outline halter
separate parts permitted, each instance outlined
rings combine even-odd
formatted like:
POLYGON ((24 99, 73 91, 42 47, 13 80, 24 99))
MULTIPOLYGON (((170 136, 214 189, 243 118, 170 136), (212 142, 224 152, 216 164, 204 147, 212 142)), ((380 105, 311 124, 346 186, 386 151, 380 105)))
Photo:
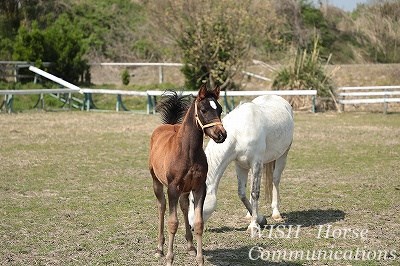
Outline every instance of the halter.
POLYGON ((205 128, 211 127, 217 125, 222 125, 222 122, 212 122, 205 125, 203 125, 203 124, 199 118, 198 114, 198 110, 197 105, 198 101, 196 99, 195 106, 195 117, 196 121, 203 131, 204 131, 205 128))

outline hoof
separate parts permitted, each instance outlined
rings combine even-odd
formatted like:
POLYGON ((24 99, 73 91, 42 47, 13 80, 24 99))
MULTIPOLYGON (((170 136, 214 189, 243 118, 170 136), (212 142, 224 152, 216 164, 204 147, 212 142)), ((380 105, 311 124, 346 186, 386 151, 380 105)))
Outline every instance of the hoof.
POLYGON ((255 238, 260 236, 261 232, 261 228, 259 224, 253 223, 251 223, 248 227, 247 231, 250 235, 251 238, 255 238))
POLYGON ((197 254, 196 249, 193 247, 191 247, 187 249, 188 254, 191 256, 195 257, 197 254))
POLYGON ((258 223, 262 229, 267 225, 267 220, 265 216, 263 216, 258 219, 257 220, 258 223))
POLYGON ((158 248, 155 252, 154 256, 157 258, 160 258, 164 256, 164 255, 163 251, 159 250, 158 248))
POLYGON ((280 223, 285 222, 285 221, 280 214, 274 214, 276 215, 272 215, 272 219, 276 222, 280 223))
POLYGON ((203 266, 204 264, 204 257, 203 256, 200 256, 196 257, 197 264, 200 266, 203 266))

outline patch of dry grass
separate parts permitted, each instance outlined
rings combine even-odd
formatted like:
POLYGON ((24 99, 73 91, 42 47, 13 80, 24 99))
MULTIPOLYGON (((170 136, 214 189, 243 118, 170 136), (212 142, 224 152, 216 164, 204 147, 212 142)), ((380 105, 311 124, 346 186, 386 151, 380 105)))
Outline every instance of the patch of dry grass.
MULTIPOLYGON (((157 214, 151 180, 147 168, 148 146, 151 131, 160 123, 157 116, 115 113, 59 112, 53 113, 34 112, 0 116, 0 265, 160 265, 164 262, 155 258, 157 214)), ((281 183, 281 209, 286 217, 288 225, 302 225, 299 239, 268 238, 266 234, 256 239, 250 239, 246 229, 249 222, 244 218, 245 210, 236 194, 237 187, 234 169, 231 165, 222 179, 218 196, 218 209, 207 223, 204 244, 207 265, 397 265, 399 261, 400 168, 398 162, 400 154, 400 118, 398 114, 389 115, 348 113, 344 114, 300 114, 296 115, 295 139, 281 183), (288 260, 275 263, 259 260, 249 261, 249 251, 254 245, 268 250, 310 250, 321 249, 338 251, 362 249, 367 251, 396 250, 386 261, 326 261, 288 260), (335 238, 317 239, 319 226, 336 228, 368 229, 367 237, 350 239, 335 238), (398 261, 392 261, 394 253, 398 261)), ((182 215, 176 241, 176 265, 194 265, 193 260, 184 251, 185 245, 182 215)), ((270 216, 270 209, 263 207, 263 212, 270 216)))

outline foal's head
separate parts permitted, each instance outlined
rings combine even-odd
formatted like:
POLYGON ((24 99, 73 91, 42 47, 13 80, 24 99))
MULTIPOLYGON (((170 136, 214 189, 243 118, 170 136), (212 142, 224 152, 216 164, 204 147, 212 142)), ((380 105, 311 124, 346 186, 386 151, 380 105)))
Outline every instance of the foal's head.
POLYGON ((196 122, 198 126, 202 129, 205 134, 211 138, 217 143, 222 143, 227 138, 227 134, 222 124, 221 119, 222 108, 218 101, 219 96, 220 92, 220 88, 216 87, 213 91, 208 91, 204 84, 200 89, 196 98, 195 103, 195 112, 196 122))

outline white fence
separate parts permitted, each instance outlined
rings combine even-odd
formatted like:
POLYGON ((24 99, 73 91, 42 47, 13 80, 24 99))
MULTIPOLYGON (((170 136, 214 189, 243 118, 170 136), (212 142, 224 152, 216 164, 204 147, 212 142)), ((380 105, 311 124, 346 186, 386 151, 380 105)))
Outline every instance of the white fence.
MULTIPOLYGON (((164 92, 155 90, 141 91, 114 90, 102 89, 93 89, 81 88, 30 65, 29 69, 37 74, 45 77, 67 88, 57 89, 16 90, 0 90, 0 95, 4 95, 4 100, 0 106, 11 112, 14 95, 18 95, 39 94, 40 107, 44 108, 44 95, 49 94, 59 97, 60 94, 69 94, 65 102, 71 107, 72 94, 77 93, 84 95, 84 101, 80 100, 80 106, 82 110, 90 110, 92 102, 92 94, 107 94, 116 96, 116 111, 127 110, 122 101, 122 96, 138 96, 147 98, 147 114, 155 113, 155 108, 157 97, 161 96, 164 92)), ((338 101, 343 111, 345 105, 372 104, 383 104, 385 114, 388 108, 388 103, 400 103, 400 98, 395 96, 400 95, 400 86, 370 86, 368 87, 344 87, 338 88, 338 101)), ((220 92, 225 101, 224 106, 226 112, 227 106, 227 97, 236 97, 240 96, 244 97, 248 96, 253 97, 271 94, 285 96, 300 96, 311 97, 312 101, 311 111, 315 113, 315 99, 317 95, 317 90, 273 90, 269 91, 232 91, 220 92)), ((125 63, 123 65, 136 66, 176 66, 182 64, 170 63, 125 63)), ((196 95, 198 91, 184 91, 183 94, 189 94, 196 95)), ((121 65, 122 63, 99 63, 102 65, 121 65)))
MULTIPOLYGON (((83 109, 90 110, 91 102, 92 99, 90 95, 93 94, 104 94, 115 95, 117 96, 116 103, 116 111, 127 110, 122 101, 122 96, 142 96, 147 97, 147 114, 154 114, 155 112, 156 99, 163 95, 164 91, 157 90, 137 91, 111 90, 103 89, 81 89, 80 93, 83 93, 85 96, 84 105, 83 109)), ((312 106, 311 111, 315 113, 315 98, 317 94, 317 90, 301 90, 279 91, 233 91, 221 92, 221 97, 253 96, 268 95, 295 96, 308 96, 312 97, 312 106)), ((184 95, 197 95, 197 91, 182 91, 181 93, 184 95)), ((227 110, 227 105, 225 102, 224 107, 226 113, 227 110)))
POLYGON ((342 87, 338 88, 338 101, 340 105, 341 110, 344 111, 346 105, 374 104, 383 104, 383 112, 387 113, 389 103, 400 103, 400 97, 395 97, 400 95, 400 86, 366 86, 364 87, 342 87))
MULTIPOLYGON (((22 79, 34 79, 35 75, 20 74, 20 70, 22 69, 29 68, 32 64, 32 62, 24 61, 0 61, 0 66, 2 71, 0 71, 0 78, 8 79, 7 78, 13 77, 14 81, 18 82, 22 79)), ((43 67, 48 67, 52 65, 52 63, 50 62, 42 62, 43 67)))
MULTIPOLYGON (((116 111, 120 111, 122 109, 126 110, 122 101, 122 96, 136 96, 147 97, 147 114, 155 113, 156 97, 160 96, 165 92, 156 90, 140 91, 110 90, 104 89, 92 89, 80 88, 55 76, 48 73, 30 65, 29 69, 34 72, 68 88, 69 89, 51 89, 29 90, 0 90, 0 94, 4 95, 4 100, 2 104, 10 112, 12 112, 12 104, 14 95, 40 94, 41 107, 44 108, 44 101, 43 94, 56 94, 67 93, 68 97, 67 102, 70 108, 73 93, 79 93, 84 95, 84 99, 82 102, 82 109, 90 110, 91 104, 92 94, 104 94, 115 95, 117 96, 116 103, 116 111)), ((270 94, 292 96, 308 96, 312 97, 312 111, 315 112, 315 98, 317 94, 317 90, 284 90, 282 91, 232 91, 222 92, 223 97, 248 96, 257 96, 270 94)), ((196 95, 198 91, 184 91, 183 94, 189 94, 196 95)), ((129 63, 129 65, 133 65, 135 63, 129 63)))

